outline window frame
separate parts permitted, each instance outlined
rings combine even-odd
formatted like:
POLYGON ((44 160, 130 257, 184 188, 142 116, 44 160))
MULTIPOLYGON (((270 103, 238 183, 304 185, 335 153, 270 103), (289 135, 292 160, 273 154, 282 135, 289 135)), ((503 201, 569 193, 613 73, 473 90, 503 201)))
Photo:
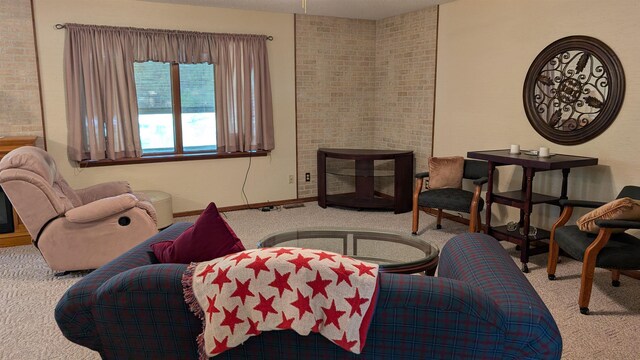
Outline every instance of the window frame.
MULTIPOLYGON (((143 149, 142 158, 149 157, 158 157, 162 155, 173 156, 196 154, 217 153, 217 138, 216 141, 216 150, 206 150, 186 151, 185 153, 184 147, 182 123, 182 105, 180 77, 180 63, 173 62, 169 63, 171 87, 172 114, 173 118, 174 142, 174 152, 164 152, 160 151, 156 152, 148 152, 145 154, 143 149)), ((208 64, 213 66, 213 77, 212 81, 215 90, 215 64, 208 64)), ((216 99, 214 98, 215 109, 217 109, 216 99)), ((200 63, 204 65, 209 63, 200 63)))

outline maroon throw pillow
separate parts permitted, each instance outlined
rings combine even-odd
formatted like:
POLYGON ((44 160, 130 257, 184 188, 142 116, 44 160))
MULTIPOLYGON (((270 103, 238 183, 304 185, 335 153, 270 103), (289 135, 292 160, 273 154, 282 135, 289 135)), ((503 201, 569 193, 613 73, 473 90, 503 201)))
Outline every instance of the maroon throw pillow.
POLYGON ((245 250, 243 244, 219 213, 215 203, 211 202, 208 206, 192 226, 188 228, 176 239, 172 241, 164 241, 151 245, 154 254, 161 263, 186 263, 208 261, 225 255, 245 250))

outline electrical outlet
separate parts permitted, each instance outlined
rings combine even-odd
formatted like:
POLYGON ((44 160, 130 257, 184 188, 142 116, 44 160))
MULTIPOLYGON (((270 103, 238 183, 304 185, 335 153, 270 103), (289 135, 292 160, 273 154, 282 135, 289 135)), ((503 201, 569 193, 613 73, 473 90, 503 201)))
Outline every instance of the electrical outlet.
POLYGON ((289 175, 289 184, 294 184, 294 175, 289 175))
POLYGON ((305 180, 306 182, 310 182, 311 181, 311 177, 310 173, 305 173, 305 180))

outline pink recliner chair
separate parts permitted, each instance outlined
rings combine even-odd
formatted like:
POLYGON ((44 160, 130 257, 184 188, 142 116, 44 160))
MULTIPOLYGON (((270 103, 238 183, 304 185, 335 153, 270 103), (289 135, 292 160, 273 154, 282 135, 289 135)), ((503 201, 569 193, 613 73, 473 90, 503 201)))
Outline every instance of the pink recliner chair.
POLYGON ((115 258, 157 232, 155 210, 150 202, 141 200, 131 192, 128 182, 107 182, 76 191, 72 189, 59 173, 54 160, 47 152, 39 148, 27 146, 16 149, 4 156, 0 162, 0 184, 32 237, 34 245, 38 248, 51 269, 62 272, 76 270, 95 269, 115 258))

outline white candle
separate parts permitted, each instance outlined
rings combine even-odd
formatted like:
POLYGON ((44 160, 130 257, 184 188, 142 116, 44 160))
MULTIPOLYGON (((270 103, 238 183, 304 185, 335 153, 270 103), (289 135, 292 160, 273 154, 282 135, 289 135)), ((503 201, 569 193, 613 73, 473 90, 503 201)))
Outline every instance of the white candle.
POLYGON ((519 154, 520 152, 520 148, 518 144, 512 144, 510 147, 510 153, 513 154, 519 154))
POLYGON ((549 155, 549 148, 547 147, 540 147, 539 149, 538 156, 541 157, 548 157, 549 155))

